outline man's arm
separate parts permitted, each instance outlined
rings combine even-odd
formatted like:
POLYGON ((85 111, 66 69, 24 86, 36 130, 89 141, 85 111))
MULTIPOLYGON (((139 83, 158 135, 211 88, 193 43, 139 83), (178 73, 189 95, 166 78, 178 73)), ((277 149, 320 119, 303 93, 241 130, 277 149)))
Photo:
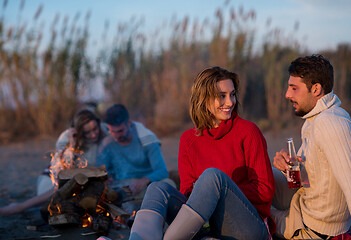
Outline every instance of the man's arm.
MULTIPOLYGON (((96 162, 96 166, 100 166, 105 165, 106 169, 108 173, 109 177, 114 178, 115 173, 112 162, 114 160, 112 156, 110 148, 111 146, 112 145, 108 144, 103 147, 104 148, 99 149, 99 151, 96 162)), ((105 137, 104 141, 106 139, 105 137)))
POLYGON ((130 183, 129 187, 134 195, 138 193, 143 189, 147 187, 148 184, 152 182, 161 180, 168 177, 168 172, 161 152, 160 145, 157 143, 152 143, 145 146, 144 147, 144 153, 148 156, 146 156, 153 170, 151 173, 141 178, 135 179, 130 183))
POLYGON ((148 157, 151 166, 153 170, 153 172, 144 177, 147 177, 152 182, 161 180, 168 177, 168 173, 166 165, 161 151, 160 144, 156 143, 152 143, 145 147, 146 149, 147 159, 148 157))

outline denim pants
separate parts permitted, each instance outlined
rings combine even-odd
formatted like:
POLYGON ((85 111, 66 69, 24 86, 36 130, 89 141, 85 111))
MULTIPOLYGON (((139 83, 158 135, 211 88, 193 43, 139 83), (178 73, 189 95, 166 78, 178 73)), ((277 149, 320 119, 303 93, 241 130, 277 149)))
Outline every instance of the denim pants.
POLYGON ((142 204, 141 209, 149 209, 158 213, 162 216, 169 225, 177 214, 181 206, 185 203, 199 214, 205 221, 209 221, 212 236, 222 239, 268 239, 268 232, 265 224, 255 208, 232 180, 223 171, 213 168, 209 168, 203 172, 195 184, 192 192, 188 200, 176 189, 165 183, 159 182, 153 183, 149 186, 142 204))

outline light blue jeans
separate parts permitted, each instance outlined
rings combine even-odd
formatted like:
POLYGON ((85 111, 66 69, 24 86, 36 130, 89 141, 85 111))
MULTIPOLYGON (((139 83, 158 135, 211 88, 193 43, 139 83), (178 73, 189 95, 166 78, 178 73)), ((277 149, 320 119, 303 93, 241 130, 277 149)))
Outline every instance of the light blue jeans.
POLYGON ((232 180, 223 171, 213 168, 209 168, 203 172, 195 184, 192 192, 188 200, 178 190, 166 183, 160 182, 155 182, 149 185, 141 207, 141 209, 149 209, 159 213, 169 225, 172 222, 184 202, 199 214, 205 222, 209 220, 212 237, 216 237, 222 239, 253 239, 257 240, 261 239, 268 240, 268 232, 265 224, 255 208, 232 180))

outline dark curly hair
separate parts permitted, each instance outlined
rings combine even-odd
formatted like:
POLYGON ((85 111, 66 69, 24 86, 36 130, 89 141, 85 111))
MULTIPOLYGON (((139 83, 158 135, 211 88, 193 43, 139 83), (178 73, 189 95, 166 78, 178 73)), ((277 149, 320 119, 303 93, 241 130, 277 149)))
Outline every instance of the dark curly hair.
POLYGON ((300 77, 306 85, 310 92, 312 86, 317 83, 320 83, 324 91, 324 94, 328 94, 333 90, 334 80, 334 74, 333 67, 328 59, 327 59, 321 55, 314 55, 308 56, 298 58, 291 62, 288 70, 290 75, 296 77, 300 77))

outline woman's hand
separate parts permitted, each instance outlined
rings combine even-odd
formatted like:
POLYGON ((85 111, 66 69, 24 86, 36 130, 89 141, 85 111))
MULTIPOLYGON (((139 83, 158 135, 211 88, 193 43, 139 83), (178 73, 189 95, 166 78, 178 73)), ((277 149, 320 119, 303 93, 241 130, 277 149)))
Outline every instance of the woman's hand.
POLYGON ((21 203, 12 203, 8 205, 0 208, 0 215, 1 215, 5 216, 14 214, 21 213, 24 209, 22 205, 24 205, 21 203))
POLYGON ((69 131, 69 147, 74 148, 76 147, 77 139, 77 130, 74 128, 70 128, 69 131))

